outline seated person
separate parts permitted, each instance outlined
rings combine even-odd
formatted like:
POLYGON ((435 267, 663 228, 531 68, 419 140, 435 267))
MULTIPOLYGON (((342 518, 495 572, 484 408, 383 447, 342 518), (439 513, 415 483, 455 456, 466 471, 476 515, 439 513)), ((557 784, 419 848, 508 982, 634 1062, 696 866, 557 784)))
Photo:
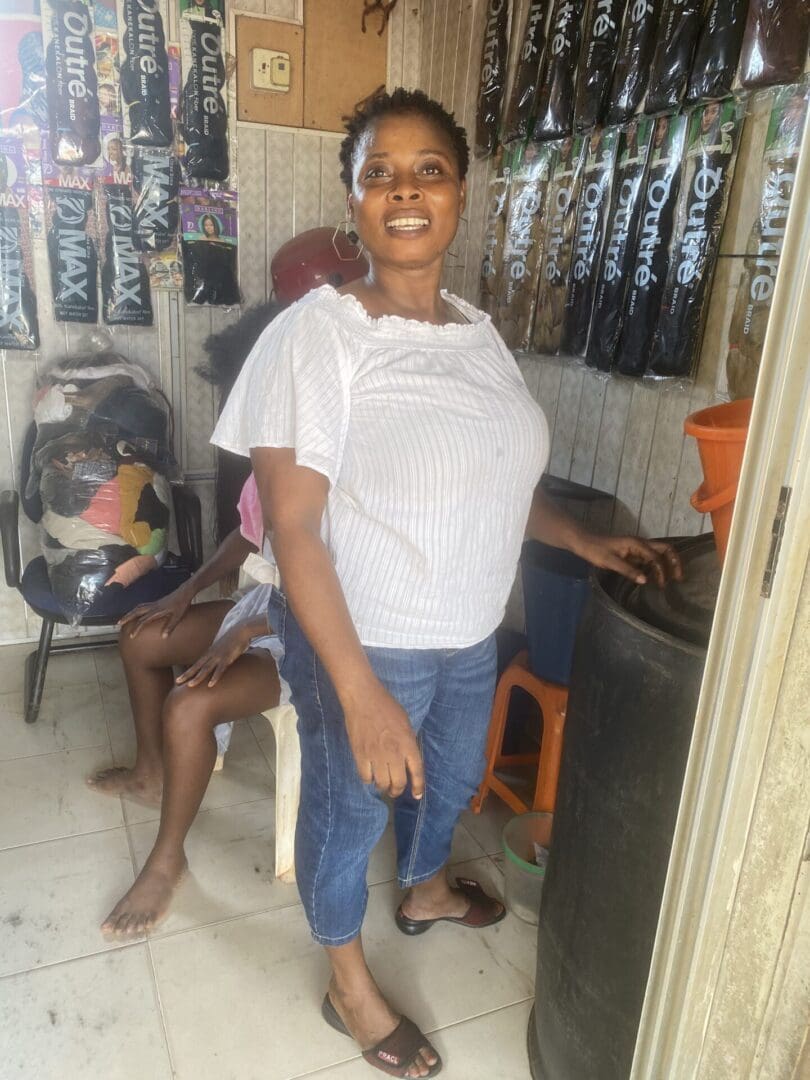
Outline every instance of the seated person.
MULTIPOLYGON (((222 749, 228 742, 220 726, 277 706, 281 689, 275 664, 281 646, 266 622, 270 583, 254 585, 237 603, 226 599, 191 605, 196 594, 234 571, 262 546, 263 524, 255 482, 251 474, 239 499, 240 527, 229 534, 209 561, 168 598, 136 608, 121 620, 120 649, 131 703, 137 742, 136 759, 132 768, 112 767, 87 779, 93 789, 161 805, 160 827, 154 847, 136 881, 101 926, 105 933, 122 937, 138 935, 154 927, 168 912, 172 894, 187 869, 183 843, 197 812, 216 761, 218 740, 222 749), (175 680, 173 670, 175 664, 187 669, 175 680)), ((271 564, 258 560, 269 571, 271 564)))

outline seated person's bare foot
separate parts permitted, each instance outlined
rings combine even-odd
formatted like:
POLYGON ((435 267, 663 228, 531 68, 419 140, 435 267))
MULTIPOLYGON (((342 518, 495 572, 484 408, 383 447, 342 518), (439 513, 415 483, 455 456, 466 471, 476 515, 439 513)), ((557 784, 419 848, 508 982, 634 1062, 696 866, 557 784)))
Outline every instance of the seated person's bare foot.
MULTIPOLYGON (((329 998, 344 1025, 362 1050, 368 1050, 381 1042, 397 1028, 400 1018, 390 1007, 373 980, 353 988, 340 988, 333 976, 329 986, 329 998)), ((411 1078, 426 1077, 438 1058, 429 1046, 425 1046, 419 1052, 404 1075, 411 1078)))
POLYGON ((87 778, 87 783, 93 790, 110 795, 127 797, 151 806, 160 806, 162 793, 162 774, 139 772, 136 768, 112 767, 102 770, 87 778))
POLYGON ((174 893, 187 872, 187 861, 182 853, 179 859, 154 859, 150 856, 131 888, 116 905, 101 926, 102 934, 117 938, 129 938, 141 935, 153 929, 165 918, 168 913, 174 893))

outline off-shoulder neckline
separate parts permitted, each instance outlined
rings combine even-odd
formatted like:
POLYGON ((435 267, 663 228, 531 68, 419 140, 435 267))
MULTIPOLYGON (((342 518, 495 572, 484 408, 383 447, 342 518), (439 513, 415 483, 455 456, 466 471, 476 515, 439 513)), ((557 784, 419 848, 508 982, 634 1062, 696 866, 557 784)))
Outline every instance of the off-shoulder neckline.
POLYGON ((377 317, 371 316, 358 298, 350 293, 340 293, 330 284, 325 284, 314 291, 334 301, 345 310, 349 311, 368 327, 375 330, 389 330, 393 332, 405 332, 457 340, 467 340, 490 321, 489 315, 477 309, 466 301, 444 289, 440 290, 442 297, 462 314, 467 321, 460 323, 456 322, 438 325, 410 318, 388 314, 377 317))

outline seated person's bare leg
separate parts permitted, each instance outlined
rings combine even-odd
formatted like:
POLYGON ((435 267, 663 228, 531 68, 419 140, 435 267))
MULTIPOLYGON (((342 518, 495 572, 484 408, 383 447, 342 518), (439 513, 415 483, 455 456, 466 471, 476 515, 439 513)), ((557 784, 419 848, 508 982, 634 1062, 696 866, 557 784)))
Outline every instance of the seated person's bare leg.
POLYGON ((230 666, 214 686, 177 686, 168 694, 163 712, 164 784, 160 827, 155 844, 133 886, 119 902, 102 925, 103 932, 122 937, 135 936, 153 928, 168 912, 172 896, 187 867, 184 849, 185 838, 199 808, 216 760, 216 745, 213 730, 216 725, 259 713, 279 703, 279 685, 275 662, 266 650, 254 650, 243 655, 230 666))
POLYGON ((162 712, 168 696, 174 686, 173 666, 187 667, 209 647, 232 603, 224 599, 190 606, 179 623, 168 636, 163 636, 164 623, 156 622, 143 626, 134 637, 128 626, 122 628, 118 645, 125 672, 137 742, 135 764, 130 767, 114 767, 102 770, 87 779, 88 784, 95 790, 108 794, 130 796, 153 805, 160 805, 163 777, 162 732, 162 712))

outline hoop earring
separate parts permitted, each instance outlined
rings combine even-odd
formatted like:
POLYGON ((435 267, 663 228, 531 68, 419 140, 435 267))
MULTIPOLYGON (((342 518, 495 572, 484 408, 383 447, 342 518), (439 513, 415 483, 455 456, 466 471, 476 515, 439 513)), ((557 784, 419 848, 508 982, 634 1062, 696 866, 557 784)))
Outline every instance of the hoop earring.
POLYGON ((342 261, 358 261, 363 255, 364 247, 353 227, 353 221, 349 218, 345 218, 339 222, 334 231, 332 238, 332 245, 339 260, 342 261), (357 248, 357 252, 353 257, 342 255, 337 243, 337 238, 339 234, 343 235, 349 244, 357 248))

